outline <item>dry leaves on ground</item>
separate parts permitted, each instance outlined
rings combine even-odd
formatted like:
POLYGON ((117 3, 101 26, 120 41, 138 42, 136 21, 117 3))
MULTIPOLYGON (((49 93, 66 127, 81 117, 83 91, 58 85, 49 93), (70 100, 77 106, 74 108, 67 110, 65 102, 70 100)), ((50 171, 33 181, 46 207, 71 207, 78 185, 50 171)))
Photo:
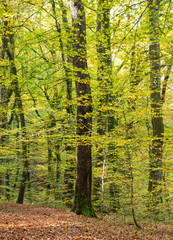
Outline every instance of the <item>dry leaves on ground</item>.
POLYGON ((120 239, 129 240, 160 240, 169 240, 173 239, 173 228, 166 226, 159 225, 157 229, 151 229, 151 225, 145 226, 142 230, 138 230, 135 226, 122 223, 113 218, 107 217, 103 221, 98 219, 88 218, 84 216, 80 215, 80 216, 73 213, 62 210, 52 208, 28 205, 23 205, 17 204, 8 203, 0 205, 0 239, 5 240, 28 240, 32 239, 37 240, 66 240, 70 239, 81 240, 122 240, 120 239))

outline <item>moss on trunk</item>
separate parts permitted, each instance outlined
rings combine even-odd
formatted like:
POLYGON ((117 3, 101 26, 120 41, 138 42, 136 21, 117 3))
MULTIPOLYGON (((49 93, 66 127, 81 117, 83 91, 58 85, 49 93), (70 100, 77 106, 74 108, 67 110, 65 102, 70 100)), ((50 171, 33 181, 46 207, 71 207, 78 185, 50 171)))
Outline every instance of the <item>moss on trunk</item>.
POLYGON ((92 217, 96 218, 96 215, 93 207, 92 206, 92 205, 88 200, 86 196, 83 196, 79 190, 79 189, 76 188, 75 194, 74 205, 73 211, 77 214, 79 215, 82 214, 88 217, 92 217))

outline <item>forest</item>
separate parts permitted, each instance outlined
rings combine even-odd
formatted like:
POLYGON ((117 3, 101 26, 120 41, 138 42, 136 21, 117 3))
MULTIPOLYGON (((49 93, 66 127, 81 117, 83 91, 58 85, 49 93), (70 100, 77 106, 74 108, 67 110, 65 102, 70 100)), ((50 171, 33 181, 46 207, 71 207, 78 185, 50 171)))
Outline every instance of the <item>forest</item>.
POLYGON ((140 221, 151 221, 158 223, 171 224, 173 220, 173 84, 172 76, 173 52, 173 2, 169 0, 89 0, 0 0, 0 165, 0 202, 36 205, 57 208, 69 209, 79 215, 94 217, 100 215, 102 219, 105 214, 132 219, 136 227, 140 228, 140 221))

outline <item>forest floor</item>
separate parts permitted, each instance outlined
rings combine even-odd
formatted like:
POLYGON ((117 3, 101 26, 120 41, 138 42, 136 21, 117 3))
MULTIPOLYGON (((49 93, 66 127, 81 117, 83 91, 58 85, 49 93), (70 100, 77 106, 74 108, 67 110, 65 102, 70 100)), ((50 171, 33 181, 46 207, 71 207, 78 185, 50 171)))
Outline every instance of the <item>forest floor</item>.
POLYGON ((28 205, 24 205, 9 203, 4 204, 0 204, 0 240, 28 240, 32 239, 37 240, 67 240, 71 239, 80 240, 122 240, 120 239, 129 240, 173 240, 173 226, 159 225, 156 227, 150 223, 142 224, 142 229, 138 229, 133 225, 122 222, 122 219, 105 215, 104 220, 90 218, 63 210, 46 207, 28 205))

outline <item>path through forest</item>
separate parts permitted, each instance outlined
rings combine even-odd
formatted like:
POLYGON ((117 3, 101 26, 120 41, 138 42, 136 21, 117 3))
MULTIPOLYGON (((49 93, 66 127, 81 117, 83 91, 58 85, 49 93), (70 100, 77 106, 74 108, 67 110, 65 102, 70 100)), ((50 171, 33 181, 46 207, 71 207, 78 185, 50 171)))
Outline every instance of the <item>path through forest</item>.
POLYGON ((143 229, 139 230, 133 225, 122 222, 122 220, 108 216, 105 216, 103 221, 98 219, 88 218, 84 216, 79 216, 73 213, 62 210, 52 208, 28 205, 24 205, 8 203, 0 204, 0 240, 28 240, 32 239, 37 240, 66 240, 70 239, 81 240, 85 239, 90 240, 122 240, 120 239, 129 240, 159 240, 169 240, 173 239, 173 228, 166 226, 160 224, 156 230, 151 224, 143 225, 143 229))

